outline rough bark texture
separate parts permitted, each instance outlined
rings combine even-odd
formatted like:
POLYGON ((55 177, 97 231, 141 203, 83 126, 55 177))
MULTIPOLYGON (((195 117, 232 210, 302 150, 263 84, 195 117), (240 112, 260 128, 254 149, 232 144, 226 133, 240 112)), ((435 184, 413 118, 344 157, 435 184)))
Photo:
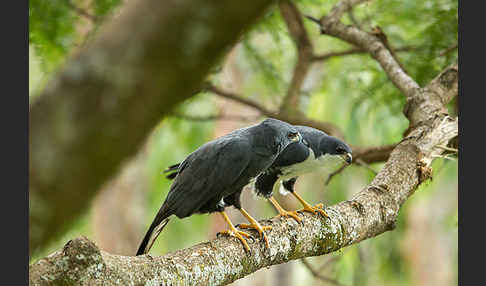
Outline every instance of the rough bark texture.
POLYGON ((384 167, 367 187, 357 193, 349 200, 326 208, 329 219, 307 213, 303 214, 303 225, 298 225, 294 220, 277 218, 260 221, 265 225, 270 225, 274 228, 267 233, 271 248, 265 249, 264 244, 257 239, 250 243, 252 254, 245 252, 240 242, 232 238, 222 237, 159 257, 142 256, 134 257, 113 255, 99 250, 94 243, 83 237, 75 239, 67 243, 64 248, 30 266, 30 285, 40 285, 51 283, 60 284, 153 285, 224 285, 229 283, 265 267, 304 257, 322 255, 375 236, 394 228, 400 207, 422 182, 432 177, 429 166, 433 157, 444 151, 436 145, 445 145, 458 135, 458 121, 441 112, 436 114, 452 96, 457 95, 457 66, 448 67, 424 89, 417 89, 416 94, 411 96, 406 114, 415 116, 409 118, 412 125, 417 126, 394 149, 384 167))
POLYGON ((272 1, 246 1, 237 6, 231 1, 194 1, 184 0, 170 1, 143 0, 128 2, 120 15, 114 18, 101 29, 99 36, 73 57, 30 106, 29 119, 29 249, 31 253, 50 241, 62 232, 70 222, 86 208, 91 199, 104 181, 114 174, 124 159, 134 154, 153 126, 176 104, 193 95, 199 88, 209 69, 238 38, 243 30, 263 14, 272 1))

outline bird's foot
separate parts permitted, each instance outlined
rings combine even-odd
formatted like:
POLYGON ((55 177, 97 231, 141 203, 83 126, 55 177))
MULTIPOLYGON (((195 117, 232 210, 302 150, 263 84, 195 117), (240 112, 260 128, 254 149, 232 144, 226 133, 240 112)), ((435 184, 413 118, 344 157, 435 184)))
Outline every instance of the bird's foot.
POLYGON ((234 229, 230 229, 220 232, 217 233, 217 236, 222 235, 226 235, 235 237, 240 240, 246 250, 250 252, 250 249, 248 244, 245 238, 249 238, 254 239, 249 234, 242 231, 240 231, 235 228, 234 229))
POLYGON ((279 211, 278 217, 291 217, 297 221, 298 223, 302 224, 302 219, 298 216, 298 212, 296 211, 291 211, 281 210, 283 211, 279 211))
POLYGON ((319 213, 323 216, 327 218, 329 218, 328 214, 324 211, 324 207, 322 203, 316 204, 318 205, 313 206, 306 204, 304 204, 304 208, 298 211, 301 212, 309 212, 313 214, 319 213))
POLYGON ((266 230, 270 230, 273 228, 270 226, 262 226, 256 221, 255 221, 248 224, 241 224, 237 225, 241 228, 246 229, 253 229, 259 232, 260 238, 263 238, 265 241, 266 247, 269 248, 269 243, 266 235, 264 231, 266 230))

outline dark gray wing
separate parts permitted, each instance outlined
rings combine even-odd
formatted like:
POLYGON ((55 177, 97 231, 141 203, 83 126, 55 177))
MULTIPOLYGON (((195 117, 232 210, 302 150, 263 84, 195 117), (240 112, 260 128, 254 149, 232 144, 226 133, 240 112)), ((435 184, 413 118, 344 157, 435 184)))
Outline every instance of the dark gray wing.
POLYGON ((166 168, 162 173, 168 175, 165 175, 167 179, 171 180, 175 178, 177 175, 179 170, 178 170, 180 166, 180 163, 179 163, 172 165, 166 168))
POLYGON ((196 212, 203 205, 208 201, 222 195, 225 192, 238 180, 243 180, 241 177, 248 166, 251 155, 251 146, 245 138, 225 138, 207 143, 188 156, 181 164, 179 168, 179 172, 164 203, 171 212, 182 218, 190 215, 196 212))
POLYGON ((281 173, 278 169, 271 169, 258 175, 258 176, 255 181, 255 190, 256 194, 267 198, 271 197, 273 192, 273 187, 274 185, 281 173))

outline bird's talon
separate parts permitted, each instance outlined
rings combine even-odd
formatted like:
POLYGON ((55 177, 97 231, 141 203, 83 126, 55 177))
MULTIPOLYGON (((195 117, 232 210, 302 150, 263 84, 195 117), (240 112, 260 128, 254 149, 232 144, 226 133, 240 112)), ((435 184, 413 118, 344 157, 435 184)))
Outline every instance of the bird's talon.
POLYGON ((253 239, 250 235, 244 232, 236 230, 226 230, 222 232, 217 233, 219 234, 217 235, 226 235, 235 237, 240 240, 244 247, 249 253, 250 251, 250 249, 248 244, 244 237, 250 238, 253 239))
POLYGON ((321 203, 314 205, 314 210, 318 212, 322 215, 327 218, 329 218, 328 214, 324 211, 324 205, 321 203))
POLYGON ((313 209, 315 208, 309 207, 304 207, 303 209, 299 210, 300 213, 309 212, 315 215, 316 214, 316 210, 313 209))
POLYGON ((317 208, 324 209, 324 205, 321 203, 317 204, 313 207, 317 208))
POLYGON ((298 211, 301 212, 309 212, 315 215, 316 214, 318 213, 327 218, 329 218, 328 214, 324 211, 323 206, 323 204, 317 204, 317 205, 313 207, 311 206, 305 207, 301 210, 298 211))
MULTIPOLYGON (((266 246, 269 247, 268 239, 267 238, 264 232, 264 231, 273 229, 272 228, 272 226, 262 226, 258 223, 253 224, 239 224, 239 228, 246 229, 251 229, 255 230, 259 233, 260 239, 264 239, 265 241, 266 246)), ((252 238, 253 240, 253 237, 252 238)))
POLYGON ((296 211, 283 211, 277 216, 280 217, 291 217, 299 223, 302 224, 302 219, 298 216, 298 212, 296 211))
POLYGON ((329 216, 324 210, 318 209, 317 211, 323 216, 327 218, 329 218, 329 216))

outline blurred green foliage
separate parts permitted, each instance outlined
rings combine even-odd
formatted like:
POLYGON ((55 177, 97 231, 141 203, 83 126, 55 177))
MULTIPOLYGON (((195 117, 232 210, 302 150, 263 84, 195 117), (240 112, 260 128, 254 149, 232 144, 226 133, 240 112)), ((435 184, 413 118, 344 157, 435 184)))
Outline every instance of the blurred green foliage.
MULTIPOLYGON (((365 54, 357 54, 315 63, 303 87, 300 108, 310 118, 332 122, 343 130, 348 143, 361 146, 373 146, 398 142, 409 123, 402 113, 405 99, 389 80, 377 62, 365 54)), ((447 207, 440 217, 429 217, 430 221, 437 224, 438 237, 445 237, 448 251, 443 258, 453 262, 448 272, 452 273, 451 285, 457 285, 457 162, 438 158, 433 164, 434 179, 422 185, 401 209, 395 230, 346 248, 324 258, 312 258, 315 262, 339 255, 338 261, 326 270, 326 275, 346 285, 411 285, 415 278, 404 247, 410 226, 409 219, 411 206, 422 202, 430 207, 431 213, 438 208, 436 201, 441 199, 447 207)), ((458 1, 448 0, 408 1, 393 0, 375 0, 356 7, 351 15, 346 13, 342 20, 349 25, 354 17, 363 29, 369 31, 376 26, 381 27, 393 48, 412 47, 410 51, 398 53, 399 59, 413 78, 422 86, 436 76, 443 68, 457 60, 457 49, 447 50, 458 43, 458 1)), ((269 108, 276 108, 286 92, 296 60, 296 49, 277 7, 273 7, 242 39, 237 51, 237 65, 243 73, 243 84, 240 93, 256 100, 269 108)), ((73 48, 77 35, 76 28, 81 16, 62 0, 31 0, 29 4, 29 38, 32 49, 29 53, 29 90, 32 94, 59 66, 73 48)), ((215 123, 210 121, 195 122, 170 117, 162 120, 151 136, 149 144, 150 155, 147 163, 150 181, 149 209, 146 213, 146 225, 148 226, 168 192, 171 183, 160 174, 164 168, 180 161, 199 146, 213 138, 215 123)), ((333 204, 347 199, 371 181, 375 174, 364 168, 353 165, 334 178, 328 186, 323 186, 326 178, 315 174, 303 176, 298 182, 299 190, 309 202, 323 201, 327 204, 333 204), (316 190, 315 185, 323 187, 316 190)), ((209 232, 209 218, 205 215, 194 215, 187 219, 171 221, 154 246, 152 253, 159 254, 190 246, 215 235, 209 232)), ((319 28, 312 22, 303 20, 316 54, 350 49, 350 45, 337 39, 319 34, 319 28)), ((180 105, 177 111, 184 114, 199 115, 216 114, 217 110, 213 95, 201 93, 180 105)), ((328 13, 336 1, 312 0, 294 1, 303 14, 319 17, 328 13)), ((40 257, 53 251, 78 234, 91 236, 89 211, 65 236, 41 253, 40 257)), ((93 0, 89 12, 103 20, 116 7, 120 0, 93 0)), ((256 199, 255 203, 270 217, 275 211, 264 201, 256 199)), ((217 83, 223 75, 219 72, 210 77, 217 83)), ((379 170, 383 164, 378 162, 369 167, 379 170)), ((306 281, 311 281, 311 276, 307 273, 306 281)), ((102 21, 94 23, 95 29, 102 21)))
POLYGON ((89 1, 89 6, 86 10, 82 4, 88 3, 87 1, 65 0, 31 0, 29 3, 29 43, 35 50, 41 62, 42 67, 45 72, 52 72, 62 63, 66 56, 78 43, 79 37, 84 37, 87 35, 80 35, 76 25, 86 25, 85 21, 90 21, 94 26, 94 31, 101 24, 103 19, 118 6, 121 0, 97 0, 89 1))

